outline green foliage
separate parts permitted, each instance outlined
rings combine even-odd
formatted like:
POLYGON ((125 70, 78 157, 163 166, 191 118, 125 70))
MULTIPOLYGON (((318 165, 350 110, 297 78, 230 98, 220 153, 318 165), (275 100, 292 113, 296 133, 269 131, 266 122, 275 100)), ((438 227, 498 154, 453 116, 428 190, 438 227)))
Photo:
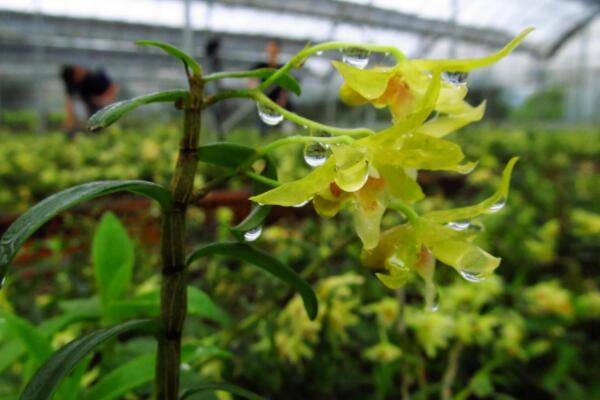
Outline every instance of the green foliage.
POLYGON ((88 121, 88 128, 92 131, 96 131, 107 127, 111 125, 128 113, 144 105, 159 102, 169 102, 174 103, 179 100, 185 99, 188 95, 187 91, 179 89, 164 91, 136 97, 132 99, 121 101, 104 108, 95 113, 88 121))
POLYGON ((318 310, 318 303, 315 295, 310 285, 305 281, 291 268, 267 253, 254 248, 244 243, 228 242, 222 242, 209 244, 195 250, 187 259, 186 264, 190 265, 198 259, 205 256, 218 254, 242 260, 252 264, 266 271, 286 283, 298 292, 302 298, 307 313, 309 318, 313 319, 317 316, 318 310))
POLYGON ((60 381, 71 372, 81 360, 98 346, 104 342, 121 334, 126 333, 138 332, 149 334, 157 334, 159 329, 158 323, 154 320, 135 320, 90 333, 70 343, 52 355, 37 371, 27 385, 21 395, 20 400, 41 400, 50 399, 60 381))
POLYGON ((92 256, 96 281, 98 285, 98 290, 103 308, 109 308, 112 303, 121 300, 130 287, 133 275, 134 257, 134 252, 133 245, 125 228, 115 216, 111 213, 106 213, 101 219, 92 243, 92 256))
POLYGON ((80 203, 115 192, 126 191, 140 194, 156 200, 164 207, 170 207, 170 195, 163 187, 149 182, 139 181, 100 181, 80 185, 55 194, 42 201, 22 215, 6 230, 0 239, 0 280, 4 279, 7 267, 25 241, 42 225, 56 215, 80 203))

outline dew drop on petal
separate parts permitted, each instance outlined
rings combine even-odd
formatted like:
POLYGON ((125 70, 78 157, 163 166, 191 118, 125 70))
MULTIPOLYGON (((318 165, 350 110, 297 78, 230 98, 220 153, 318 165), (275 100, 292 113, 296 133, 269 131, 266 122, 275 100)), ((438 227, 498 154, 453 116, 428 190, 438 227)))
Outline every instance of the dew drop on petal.
POLYGON ((338 170, 335 178, 335 182, 339 187, 341 189, 346 192, 355 192, 361 189, 366 183, 369 177, 369 164, 365 159, 348 168, 342 170, 338 170))
POLYGON ((318 142, 313 142, 307 144, 304 148, 303 156, 305 161, 309 166, 313 167, 317 167, 322 165, 326 162, 328 155, 328 146, 318 142))
POLYGON ((251 229, 244 233, 244 240, 248 242, 252 242, 257 240, 260 237, 262 233, 262 225, 261 227, 260 225, 256 227, 251 229))
POLYGON ((342 50, 342 61, 347 64, 355 67, 360 69, 364 69, 367 65, 369 61, 369 56, 370 54, 368 50, 357 47, 350 47, 342 50))
POLYGON ((477 283, 483 281, 486 277, 485 275, 480 272, 470 272, 464 269, 460 269, 459 272, 462 277, 466 280, 470 282, 477 283))
POLYGON ((493 204, 488 208, 487 212, 492 213, 494 213, 500 211, 506 204, 506 199, 505 197, 501 197, 498 201, 493 204))
POLYGON ((310 202, 310 199, 306 200, 297 204, 293 205, 293 207, 298 208, 304 207, 304 206, 310 202))
POLYGON ((272 126, 276 125, 283 121, 283 115, 282 115, 272 108, 266 105, 260 104, 262 103, 257 103, 257 107, 259 116, 262 121, 266 124, 272 126))
POLYGON ((458 231, 463 231, 469 229, 471 225, 468 221, 453 221, 448 223, 445 225, 452 229, 458 231))
POLYGON ((449 71, 447 71, 442 73, 442 79, 447 82, 456 85, 465 84, 468 77, 468 73, 466 72, 461 72, 459 71, 455 72, 449 71))

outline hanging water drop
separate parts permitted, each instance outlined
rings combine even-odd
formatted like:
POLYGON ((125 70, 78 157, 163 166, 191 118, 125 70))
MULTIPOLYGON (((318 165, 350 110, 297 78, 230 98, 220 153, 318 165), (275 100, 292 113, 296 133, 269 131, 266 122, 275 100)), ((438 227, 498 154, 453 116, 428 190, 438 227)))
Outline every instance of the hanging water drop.
POLYGON ((505 197, 501 197, 501 198, 489 207, 487 211, 490 213, 494 213, 500 211, 506 204, 506 199, 505 197))
POLYGON ((298 203, 294 205, 293 206, 293 207, 298 208, 304 207, 304 206, 310 202, 310 199, 304 201, 299 203, 298 203))
POLYGON ((445 225, 452 229, 458 231, 463 231, 469 229, 471 224, 467 221, 453 221, 448 223, 445 225))
POLYGON ((322 56, 323 54, 323 52, 324 51, 320 50, 316 52, 317 57, 318 56, 322 56))
POLYGON ((244 240, 248 242, 252 242, 255 241, 261 236, 262 232, 262 225, 261 227, 260 225, 256 227, 251 229, 244 233, 244 240))
POLYGON ((312 167, 317 167, 323 165, 327 159, 328 155, 328 146, 318 142, 313 142, 306 145, 304 149, 304 159, 307 164, 312 167))
POLYGON ((459 272, 462 277, 466 280, 470 282, 477 283, 483 281, 486 277, 483 273, 479 272, 468 271, 464 269, 460 269, 459 272))
POLYGON ((442 73, 442 79, 447 82, 456 85, 465 84, 468 77, 468 73, 466 72, 454 71, 447 71, 442 73))
POLYGON ((257 107, 259 116, 262 121, 267 125, 274 126, 280 123, 283 119, 283 115, 282 115, 272 108, 266 105, 260 104, 262 103, 257 103, 257 107))
POLYGON ((342 61, 345 63, 363 70, 367 65, 369 61, 369 51, 365 49, 357 47, 350 47, 342 50, 342 61))

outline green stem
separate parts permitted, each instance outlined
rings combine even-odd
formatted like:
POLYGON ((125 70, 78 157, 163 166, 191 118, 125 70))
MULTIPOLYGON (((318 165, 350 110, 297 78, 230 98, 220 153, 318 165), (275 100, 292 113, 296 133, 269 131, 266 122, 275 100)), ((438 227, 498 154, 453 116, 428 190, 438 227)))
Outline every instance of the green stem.
POLYGON ((245 175, 258 182, 260 182, 273 187, 277 187, 281 185, 281 182, 277 181, 256 173, 248 171, 247 172, 246 170, 245 175))
POLYGON ((319 123, 303 117, 282 107, 260 91, 255 89, 255 90, 250 91, 250 96, 258 102, 270 108, 284 116, 288 120, 293 122, 301 126, 305 126, 314 130, 319 130, 327 132, 333 135, 342 135, 354 137, 360 137, 369 136, 375 134, 373 130, 366 128, 358 128, 352 129, 340 128, 319 123))
POLYGON ((179 393, 179 377, 181 357, 181 336, 187 312, 187 288, 184 246, 185 240, 186 210, 191 200, 198 159, 197 153, 201 124, 203 82, 200 75, 192 75, 189 80, 190 86, 190 95, 184 107, 184 132, 180 143, 178 157, 171 184, 172 207, 164 212, 162 225, 161 252, 163 262, 160 307, 160 318, 163 329, 158 341, 158 351, 155 374, 156 400, 177 400, 179 393))
POLYGON ((327 42, 310 47, 304 49, 291 58, 288 62, 262 83, 259 87, 260 91, 264 91, 280 77, 291 69, 301 65, 306 58, 321 51, 350 48, 354 47, 376 52, 390 53, 398 61, 405 59, 405 55, 396 47, 371 44, 367 44, 347 42, 327 42))
POLYGON ((295 136, 287 137, 280 139, 274 141, 258 149, 258 153, 264 155, 279 147, 290 144, 305 143, 310 143, 315 142, 331 144, 350 144, 355 141, 352 137, 344 135, 340 136, 332 137, 308 136, 295 136))
POLYGON ((388 208, 398 211, 402 212, 411 223, 415 223, 419 220, 419 216, 414 210, 414 209, 400 201, 401 200, 396 200, 394 201, 388 205, 388 208))

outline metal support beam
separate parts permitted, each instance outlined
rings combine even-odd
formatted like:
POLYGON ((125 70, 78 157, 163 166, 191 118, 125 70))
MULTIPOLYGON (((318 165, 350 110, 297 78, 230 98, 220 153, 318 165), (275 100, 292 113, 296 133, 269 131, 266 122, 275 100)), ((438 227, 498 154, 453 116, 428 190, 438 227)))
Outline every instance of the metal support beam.
MULTIPOLYGON (((352 3, 352 7, 343 8, 348 4, 334 0, 314 0, 292 1, 270 0, 218 0, 220 4, 302 15, 331 19, 338 19, 343 22, 373 26, 405 32, 411 32, 422 35, 437 35, 445 37, 455 35, 458 40, 497 47, 502 46, 512 39, 512 35, 500 30, 461 26, 454 28, 453 24, 448 21, 424 18, 414 15, 381 8, 370 5, 352 3)), ((526 51, 537 54, 540 50, 525 43, 517 48, 521 51, 526 51)))

